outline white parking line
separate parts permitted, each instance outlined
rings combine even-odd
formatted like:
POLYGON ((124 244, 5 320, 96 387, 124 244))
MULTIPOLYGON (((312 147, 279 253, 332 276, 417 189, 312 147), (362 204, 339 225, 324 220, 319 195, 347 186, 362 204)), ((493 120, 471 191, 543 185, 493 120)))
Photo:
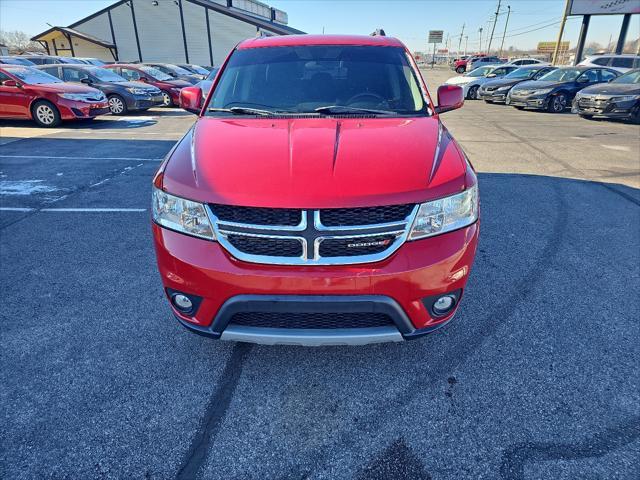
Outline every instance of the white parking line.
POLYGON ((33 208, 29 208, 9 207, 0 207, 0 211, 20 212, 29 212, 34 210, 33 208))
POLYGON ((164 160, 161 158, 147 158, 125 157, 89 157, 67 156, 50 156, 28 155, 0 155, 0 158, 24 158, 45 159, 68 160, 90 160, 94 159, 99 160, 127 161, 139 161, 137 162, 151 161, 155 162, 164 160))

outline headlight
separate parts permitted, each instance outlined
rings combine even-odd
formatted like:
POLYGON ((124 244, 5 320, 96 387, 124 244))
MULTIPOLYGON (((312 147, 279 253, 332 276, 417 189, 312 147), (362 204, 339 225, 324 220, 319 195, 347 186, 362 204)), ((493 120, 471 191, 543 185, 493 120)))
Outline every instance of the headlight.
POLYGON ((148 93, 148 90, 146 89, 145 89, 133 87, 129 88, 126 88, 127 91, 135 95, 144 95, 148 93))
POLYGON ((60 97, 68 100, 77 101, 81 101, 86 102, 91 100, 88 99, 97 99, 101 101, 105 99, 104 94, 97 95, 93 94, 80 94, 68 93, 59 94, 60 97))
POLYGON ((212 226, 203 204, 178 197, 167 193, 155 187, 154 186, 152 195, 153 211, 153 220, 160 225, 173 230, 190 235, 211 240, 215 240, 212 226))
POLYGON ((625 95, 621 96, 613 97, 610 100, 613 102, 623 102, 635 100, 640 98, 640 95, 625 95))
POLYGON ((534 90, 531 95, 541 95, 550 93, 553 89, 554 88, 549 88, 545 89, 534 90))
POLYGON ((437 200, 425 203, 420 206, 412 227, 409 237, 410 240, 415 240, 441 234, 468 226, 476 221, 478 217, 478 193, 477 184, 461 193, 437 200))
POLYGON ((503 92, 508 90, 512 87, 510 86, 502 86, 504 87, 500 87, 495 90, 498 92, 503 92))

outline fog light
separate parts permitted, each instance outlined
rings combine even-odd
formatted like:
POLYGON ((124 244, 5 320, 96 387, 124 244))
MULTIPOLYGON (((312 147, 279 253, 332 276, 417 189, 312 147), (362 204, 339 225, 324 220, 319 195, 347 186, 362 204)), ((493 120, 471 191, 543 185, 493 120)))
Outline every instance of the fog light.
POLYGON ((184 295, 180 294, 175 294, 172 298, 173 303, 176 307, 178 309, 184 312, 188 312, 193 308, 193 304, 190 298, 184 295))
POLYGON ((435 314, 441 315, 445 314, 452 309, 455 304, 455 298, 451 295, 447 295, 440 297, 434 302, 433 306, 433 310, 435 314))

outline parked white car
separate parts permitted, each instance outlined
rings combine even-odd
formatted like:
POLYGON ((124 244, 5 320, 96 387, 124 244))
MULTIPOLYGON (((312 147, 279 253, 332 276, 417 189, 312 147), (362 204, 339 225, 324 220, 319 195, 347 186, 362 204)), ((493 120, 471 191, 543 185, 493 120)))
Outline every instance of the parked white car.
POLYGON ((520 67, 513 65, 507 65, 500 64, 496 65, 490 65, 477 68, 465 74, 448 79, 445 84, 456 85, 463 87, 464 97, 468 99, 479 99, 478 94, 479 87, 488 81, 500 78, 520 67))
POLYGON ((587 56, 583 61, 578 64, 580 66, 588 66, 592 67, 603 66, 616 70, 622 73, 625 73, 635 68, 640 68, 640 56, 631 54, 604 54, 600 55, 595 55, 587 56))
POLYGON ((539 59, 533 58, 515 58, 506 63, 508 64, 506 65, 513 65, 522 66, 536 64, 549 64, 549 62, 543 61, 539 59))

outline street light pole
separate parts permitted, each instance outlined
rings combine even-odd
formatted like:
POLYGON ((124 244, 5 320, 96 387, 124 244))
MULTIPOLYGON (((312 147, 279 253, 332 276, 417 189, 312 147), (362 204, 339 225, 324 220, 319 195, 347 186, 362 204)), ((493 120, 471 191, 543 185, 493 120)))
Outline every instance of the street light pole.
POLYGON ((508 4, 507 9, 508 9, 507 16, 504 29, 503 34, 502 40, 500 48, 499 57, 501 57, 503 49, 505 37, 506 35, 507 27, 510 15, 510 7, 508 4))
MULTIPOLYGON (((465 36, 465 41, 464 56, 467 56, 468 39, 468 35, 465 36)), ((640 43, 639 46, 640 48, 640 43)))

